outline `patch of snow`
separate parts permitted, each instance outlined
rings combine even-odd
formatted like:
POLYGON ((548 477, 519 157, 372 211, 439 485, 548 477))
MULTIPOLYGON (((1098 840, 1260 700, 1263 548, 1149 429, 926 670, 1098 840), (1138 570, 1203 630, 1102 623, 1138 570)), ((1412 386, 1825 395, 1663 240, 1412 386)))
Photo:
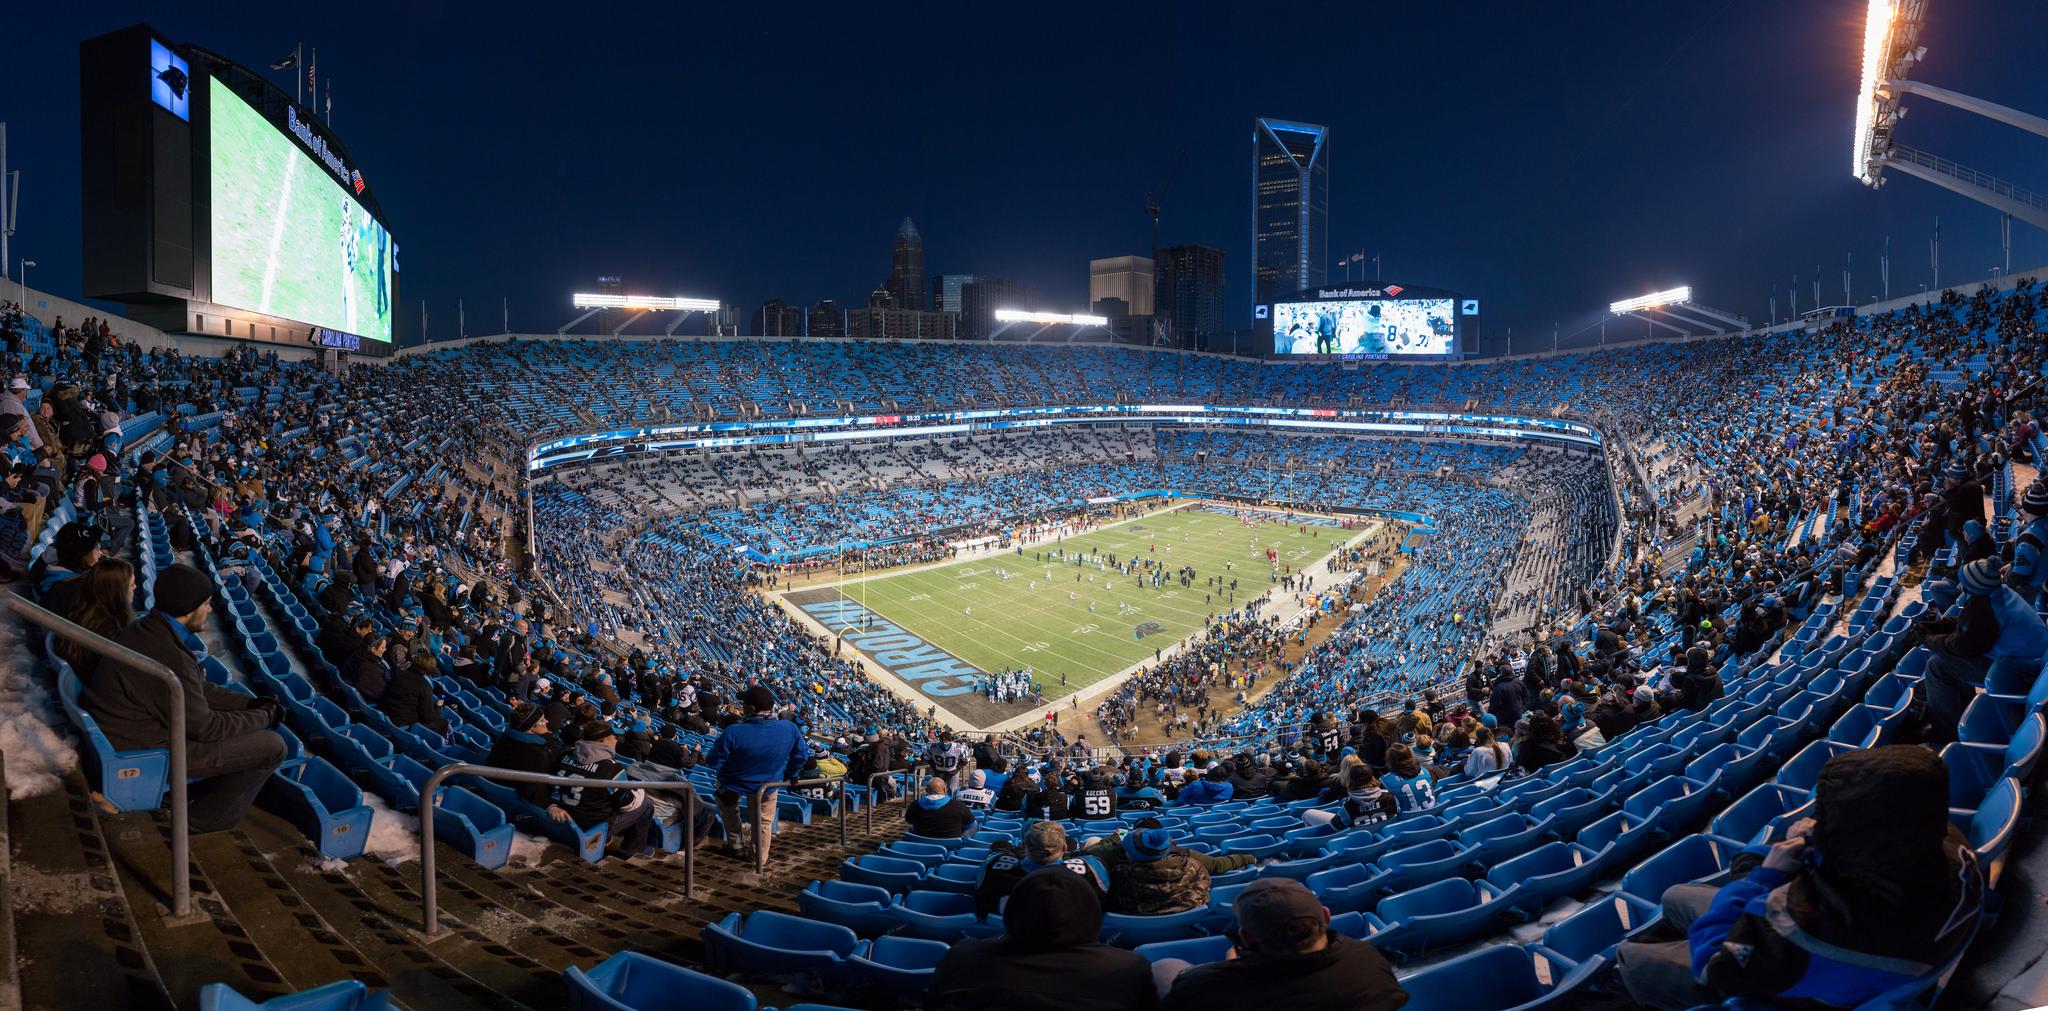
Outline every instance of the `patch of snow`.
POLYGON ((544 837, 515 832, 513 835, 508 859, 510 863, 527 864, 538 864, 549 843, 544 837))
POLYGON ((5 754, 6 783, 10 799, 20 800, 48 793, 60 788, 63 777, 78 766, 77 743, 68 730, 68 722, 53 692, 35 679, 36 661, 28 638, 17 621, 0 622, 0 711, 0 752, 5 754))
POLYGON ((364 803, 372 809, 373 815, 364 855, 382 859, 391 864, 418 859, 420 848, 418 818, 390 808, 381 797, 366 792, 363 796, 364 803))

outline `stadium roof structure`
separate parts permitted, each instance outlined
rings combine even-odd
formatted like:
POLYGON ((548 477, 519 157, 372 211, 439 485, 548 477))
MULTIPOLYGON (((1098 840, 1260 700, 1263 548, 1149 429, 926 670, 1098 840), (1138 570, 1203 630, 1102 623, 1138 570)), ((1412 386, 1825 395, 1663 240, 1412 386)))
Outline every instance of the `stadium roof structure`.
POLYGON ((1895 130, 1909 111, 1900 104, 1905 94, 1916 94, 2048 138, 2048 119, 1912 79, 1908 76, 1928 52, 1918 41, 1925 19, 1926 0, 1870 0, 1865 23, 1861 79, 1856 99, 1855 132, 1852 142, 1852 174, 1871 188, 1882 187, 1886 169, 1892 169, 1940 186, 2048 231, 2048 197, 1993 177, 1937 155, 1897 143, 1895 130))

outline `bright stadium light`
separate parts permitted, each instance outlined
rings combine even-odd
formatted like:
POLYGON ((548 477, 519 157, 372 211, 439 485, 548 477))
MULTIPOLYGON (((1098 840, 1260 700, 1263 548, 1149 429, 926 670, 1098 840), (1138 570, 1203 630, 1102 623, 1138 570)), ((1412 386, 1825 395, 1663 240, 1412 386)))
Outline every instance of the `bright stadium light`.
POLYGON ((1610 312, 1617 315, 1669 305, 1685 304, 1692 300, 1692 291, 1688 285, 1610 303, 1610 312))
POLYGON ((1106 326, 1109 322, 1106 317, 1080 314, 1068 314, 1010 309, 996 309, 993 318, 1000 322, 1031 322, 1053 324, 1070 324, 1086 326, 1106 326))
POLYGON ((1852 173, 1866 185, 1875 185, 1877 174, 1873 172, 1871 163, 1878 119, 1883 112, 1881 104, 1895 101, 1897 96, 1879 93, 1889 77, 1888 61, 1892 48, 1892 36, 1898 13, 1897 0, 1870 0, 1865 23, 1860 87, 1857 97, 1855 128, 1852 155, 1852 173))
POLYGON ((572 305, 577 308, 611 309, 666 310, 689 312, 719 310, 720 304, 719 300, 682 297, 671 297, 593 293, 575 293, 572 297, 572 305))

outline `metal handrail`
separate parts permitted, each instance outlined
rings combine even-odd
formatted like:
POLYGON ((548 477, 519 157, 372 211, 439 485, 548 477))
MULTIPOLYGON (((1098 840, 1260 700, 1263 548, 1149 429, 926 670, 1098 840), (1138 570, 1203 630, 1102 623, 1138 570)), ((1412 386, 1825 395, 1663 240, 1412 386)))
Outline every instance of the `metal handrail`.
POLYGON ((166 924, 177 925, 199 922, 203 917, 193 911, 190 882, 188 785, 187 780, 187 723, 186 700, 180 678, 166 665, 70 621, 10 590, 0 602, 24 619, 109 660, 163 679, 169 689, 170 725, 168 729, 171 847, 172 902, 166 924))
MULTIPOLYGON (((898 770, 888 770, 875 772, 867 777, 866 788, 868 792, 868 806, 866 812, 868 834, 872 835, 875 830, 874 815, 875 809, 880 803, 875 797, 875 783, 880 779, 902 775, 910 776, 914 782, 915 775, 919 770, 928 768, 927 764, 919 762, 898 770)), ((906 786, 904 799, 908 804, 910 792, 906 786)))
MULTIPOLYGON (((840 775, 807 779, 776 781, 756 786, 751 795, 751 807, 747 816, 752 819, 757 830, 753 848, 756 874, 765 872, 767 847, 762 846, 758 830, 762 824, 762 813, 768 791, 781 788, 797 789, 802 787, 844 783, 847 776, 840 775)), ((846 800, 843 789, 836 810, 841 847, 848 845, 846 817, 846 800)), ((730 841, 735 828, 727 825, 726 830, 730 841)), ((772 813, 768 818, 771 826, 776 819, 772 813)))
POLYGON ((696 855, 696 817, 699 801, 695 792, 696 784, 687 779, 647 781, 629 780, 596 780, 590 777, 560 776, 465 763, 451 763, 434 771, 420 787, 420 836, 421 854, 422 934, 429 939, 437 937, 444 931, 439 925, 436 881, 437 855, 435 849, 434 798, 446 780, 460 774, 492 781, 591 788, 593 784, 619 783, 614 787, 603 788, 667 791, 683 791, 685 799, 683 809, 684 898, 694 900, 694 875, 696 855))

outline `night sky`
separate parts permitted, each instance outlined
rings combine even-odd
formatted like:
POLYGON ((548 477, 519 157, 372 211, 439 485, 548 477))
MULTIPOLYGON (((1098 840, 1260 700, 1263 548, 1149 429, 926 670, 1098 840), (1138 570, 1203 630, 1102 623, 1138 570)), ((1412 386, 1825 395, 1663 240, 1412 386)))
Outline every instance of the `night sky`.
MULTIPOLYGON (((1087 259, 1148 251, 1147 191, 1163 192, 1161 243, 1200 242, 1225 249, 1230 325, 1249 324, 1251 122, 1258 114, 1330 125, 1331 253, 1383 254, 1386 280, 1453 288, 1482 299, 1489 339, 1512 327, 1518 352, 1588 326, 1609 300, 1689 282, 1702 302, 1766 320, 1770 290, 1800 276, 1804 309, 1817 263, 1825 302, 1840 303, 1844 254, 1854 252, 1856 302, 1878 293, 1881 244, 1892 236, 1894 296, 1929 280, 1928 235, 1940 215, 1944 281, 1982 280, 2002 258, 1996 213, 1903 174, 1872 192, 1848 173, 1862 0, 1683 0, 1667 3, 929 5, 368 3, 161 5, 31 3, 9 10, 0 99, 24 200, 13 255, 37 260, 36 287, 69 295, 79 290, 78 185, 78 41, 140 20, 259 68, 301 43, 319 48, 319 75, 333 82, 334 127, 377 190, 404 253, 400 343, 416 343, 423 298, 434 339, 454 337, 457 298, 467 301, 470 334, 495 332, 504 296, 514 329, 551 331, 574 315, 567 297, 602 273, 622 273, 631 292, 718 297, 750 310, 767 298, 857 306, 885 275, 896 222, 911 215, 926 238, 927 271, 1011 276, 1039 286, 1052 306, 1086 301, 1087 259)), ((2048 63, 2029 50, 2048 35, 2048 4, 1931 2, 1921 80, 2048 115, 2048 63)), ((2030 188, 2047 188, 2048 141, 1913 97, 1900 140, 2030 188)), ((2048 237, 2015 221, 2013 266, 2048 263, 2048 237)))

